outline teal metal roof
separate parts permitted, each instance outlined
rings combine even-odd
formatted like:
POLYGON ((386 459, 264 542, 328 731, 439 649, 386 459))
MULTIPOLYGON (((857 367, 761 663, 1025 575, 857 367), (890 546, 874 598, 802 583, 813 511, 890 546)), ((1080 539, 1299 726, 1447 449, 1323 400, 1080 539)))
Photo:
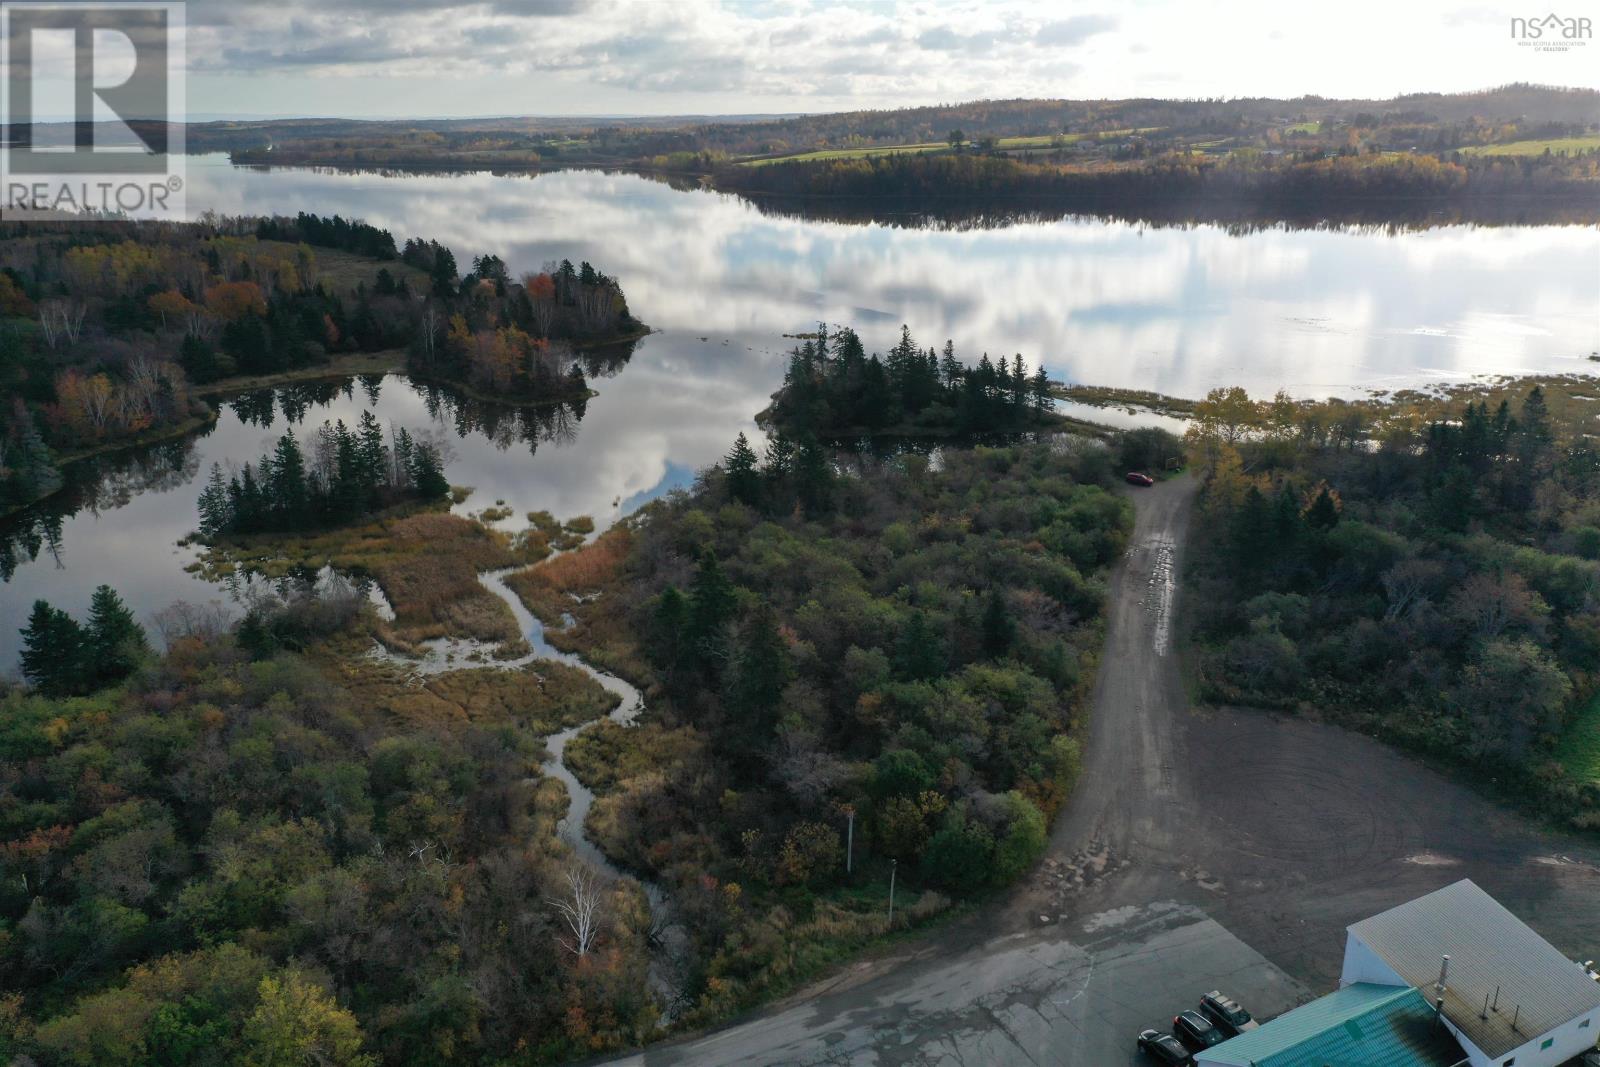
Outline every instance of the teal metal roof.
POLYGON ((1201 1064, 1231 1067, 1452 1067, 1466 1059, 1458 1044, 1438 1020, 1433 1009, 1417 988, 1356 983, 1295 1009, 1254 1030, 1213 1047, 1196 1057, 1201 1064))

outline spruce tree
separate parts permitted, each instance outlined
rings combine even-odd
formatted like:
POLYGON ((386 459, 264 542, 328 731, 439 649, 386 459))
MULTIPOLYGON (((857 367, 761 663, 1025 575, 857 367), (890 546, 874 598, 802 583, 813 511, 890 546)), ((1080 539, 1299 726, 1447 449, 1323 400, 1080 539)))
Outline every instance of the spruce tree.
POLYGON ((430 445, 422 442, 416 442, 413 451, 411 479, 416 496, 423 500, 436 500, 449 494, 449 485, 443 474, 436 449, 430 445))
POLYGON ((733 499, 750 507, 759 507, 761 483, 757 468, 757 458, 745 434, 741 431, 724 462, 728 488, 733 499))
POLYGON ((735 756, 747 767, 758 764, 760 755, 770 746, 775 733, 782 694, 793 675, 786 643, 778 629, 776 618, 769 605, 762 601, 741 629, 727 684, 726 705, 733 718, 730 734, 740 742, 735 756))
POLYGON ((702 556, 691 587, 688 637, 700 664, 715 671, 726 656, 726 629, 732 618, 735 605, 734 587, 722 571, 715 555, 707 550, 702 556))
POLYGON ((22 673, 33 686, 46 695, 55 696, 70 695, 83 689, 84 636, 80 625, 63 611, 52 607, 43 599, 35 601, 27 626, 22 629, 23 648, 21 654, 22 673))
POLYGON ((275 449, 267 474, 266 492, 273 512, 273 524, 281 528, 294 529, 306 522, 308 517, 309 497, 303 455, 292 433, 285 430, 275 449))
POLYGON ((920 609, 912 613, 897 643, 894 664, 897 673, 907 680, 916 681, 927 681, 938 677, 944 673, 947 665, 944 650, 940 641, 920 609))
POLYGON ((995 588, 990 593, 981 624, 983 649, 988 656, 997 658, 1009 651, 1015 639, 1015 624, 1000 589, 995 588))
POLYGON ((84 646, 88 668, 92 672, 97 685, 108 685, 121 680, 134 671, 150 652, 145 632, 115 591, 109 585, 101 585, 93 592, 87 628, 84 633, 84 646))

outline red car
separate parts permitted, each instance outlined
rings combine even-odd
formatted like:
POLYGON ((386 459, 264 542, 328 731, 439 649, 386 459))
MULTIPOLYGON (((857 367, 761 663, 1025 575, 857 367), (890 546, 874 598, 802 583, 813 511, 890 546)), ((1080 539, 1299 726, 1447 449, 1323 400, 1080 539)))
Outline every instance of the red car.
POLYGON ((1153 478, 1147 474, 1135 471, 1127 473, 1126 480, 1129 484, 1145 487, 1152 487, 1155 483, 1153 478))

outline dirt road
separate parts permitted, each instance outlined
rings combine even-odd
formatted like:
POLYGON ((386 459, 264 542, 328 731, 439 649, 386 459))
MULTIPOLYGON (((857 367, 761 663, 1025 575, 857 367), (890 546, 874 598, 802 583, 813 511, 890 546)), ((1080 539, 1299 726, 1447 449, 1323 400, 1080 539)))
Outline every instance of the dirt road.
POLYGON ((1138 519, 1130 550, 1113 577, 1106 647, 1097 683, 1083 779, 1055 826, 1046 860, 1011 895, 981 916, 891 956, 868 960, 736 1025, 619 1061, 640 1064, 1068 1064, 1085 1067, 1137 1062, 1129 1047, 1139 1026, 1159 1024, 1214 985, 1230 989, 1266 1017, 1336 984, 1345 925, 1462 877, 1470 877, 1576 959, 1600 956, 1600 848, 1551 835, 1370 739, 1318 724, 1250 711, 1189 710, 1173 645, 1178 575, 1195 486, 1184 478, 1133 493, 1138 519))

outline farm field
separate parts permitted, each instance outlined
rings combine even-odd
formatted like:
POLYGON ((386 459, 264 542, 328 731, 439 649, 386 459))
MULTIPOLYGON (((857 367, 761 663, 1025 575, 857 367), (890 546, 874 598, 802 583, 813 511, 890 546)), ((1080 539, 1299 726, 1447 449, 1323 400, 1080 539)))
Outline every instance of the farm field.
POLYGON ((1583 153, 1600 149, 1600 135, 1539 140, 1528 140, 1461 148, 1462 154, 1494 156, 1530 156, 1541 155, 1547 151, 1560 155, 1583 153))

